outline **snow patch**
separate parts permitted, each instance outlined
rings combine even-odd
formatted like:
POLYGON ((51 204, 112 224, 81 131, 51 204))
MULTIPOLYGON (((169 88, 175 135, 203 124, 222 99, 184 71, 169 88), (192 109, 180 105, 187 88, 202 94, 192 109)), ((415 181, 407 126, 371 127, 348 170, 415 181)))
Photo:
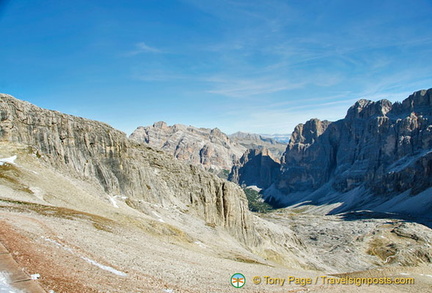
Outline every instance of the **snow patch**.
POLYGON ((20 291, 12 287, 9 283, 10 282, 9 277, 7 272, 2 271, 1 273, 0 271, 0 292, 9 293, 20 293, 23 291, 20 291))
POLYGON ((120 276, 124 277, 128 275, 127 274, 123 272, 117 270, 109 266, 106 266, 99 263, 93 260, 86 257, 82 257, 81 255, 81 259, 82 259, 93 265, 94 265, 102 269, 110 272, 119 276, 120 276))
POLYGON ((63 245, 56 241, 49 238, 48 238, 41 236, 45 241, 52 243, 58 247, 63 249, 72 253, 74 253, 72 249, 63 245))
POLYGON ((194 243, 201 247, 202 248, 207 248, 207 246, 203 243, 200 241, 195 241, 194 243))
POLYGON ((36 280, 40 278, 41 277, 40 274, 31 274, 30 277, 32 280, 36 280))
POLYGON ((251 189, 255 191, 259 192, 263 189, 261 188, 259 188, 259 187, 255 185, 253 185, 245 187, 248 189, 251 189))
POLYGON ((15 155, 13 156, 8 158, 4 158, 0 159, 0 166, 5 164, 6 163, 11 164, 15 164, 15 160, 17 159, 17 155, 15 155))
POLYGON ((172 289, 163 289, 163 292, 172 293, 175 291, 172 289))
MULTIPOLYGON (((87 262, 100 268, 101 269, 108 271, 119 276, 123 276, 124 277, 128 275, 125 273, 108 266, 103 265, 89 258, 83 256, 79 256, 79 257, 87 262)), ((68 251, 73 254, 76 254, 72 249, 52 239, 41 236, 45 241, 52 243, 60 248, 64 249, 64 250, 68 251)))
POLYGON ((164 223, 166 222, 161 218, 161 216, 154 211, 151 212, 154 214, 157 218, 158 216, 158 221, 164 223))
POLYGON ((432 275, 424 274, 419 274, 422 276, 426 276, 432 278, 432 275))
POLYGON ((111 197, 109 197, 109 199, 111 203, 115 208, 119 208, 119 206, 118 206, 116 201, 115 198, 111 197))

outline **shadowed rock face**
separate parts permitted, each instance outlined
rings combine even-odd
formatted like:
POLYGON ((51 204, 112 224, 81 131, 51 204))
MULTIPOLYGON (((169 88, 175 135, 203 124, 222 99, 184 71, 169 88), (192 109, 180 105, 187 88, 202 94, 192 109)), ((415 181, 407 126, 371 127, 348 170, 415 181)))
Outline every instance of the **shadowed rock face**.
POLYGON ((203 219, 209 224, 223 226, 233 235, 244 242, 252 242, 253 226, 247 206, 247 201, 241 189, 233 183, 227 182, 194 166, 187 165, 175 160, 169 155, 132 141, 127 138, 125 134, 103 123, 39 108, 29 103, 18 100, 8 95, 0 94, 0 140, 25 145, 42 161, 53 166, 61 173, 89 181, 101 186, 108 194, 128 196, 131 207, 139 209, 140 200, 165 206, 175 205, 203 219))
POLYGON ((213 129, 199 128, 177 124, 169 127, 166 123, 161 121, 147 127, 140 126, 129 136, 133 140, 163 150, 181 160, 194 165, 202 165, 207 169, 222 170, 230 170, 233 164, 244 152, 246 148, 239 144, 230 140, 226 134, 222 133, 218 128, 213 129))
POLYGON ((277 158, 276 160, 268 149, 264 148, 265 149, 253 149, 247 150, 238 162, 233 167, 228 179, 242 186, 244 185, 249 186, 255 185, 260 188, 264 189, 268 187, 276 180, 279 173, 280 164, 277 158))
POLYGON ((349 109, 345 118, 333 123, 314 119, 299 125, 295 129, 282 161, 282 173, 275 185, 279 190, 286 194, 298 191, 315 191, 330 181, 334 190, 338 192, 347 192, 359 186, 363 186, 375 194, 397 194, 411 189, 411 194, 416 194, 432 186, 432 89, 415 92, 401 103, 392 103, 386 99, 376 102, 365 100, 360 100, 349 109))

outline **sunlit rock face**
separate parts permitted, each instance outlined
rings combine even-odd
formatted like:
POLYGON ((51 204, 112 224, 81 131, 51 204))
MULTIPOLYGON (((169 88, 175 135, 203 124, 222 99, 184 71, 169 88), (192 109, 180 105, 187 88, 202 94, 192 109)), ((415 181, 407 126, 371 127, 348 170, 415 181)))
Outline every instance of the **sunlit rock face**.
MULTIPOLYGON (((128 139, 125 134, 103 123, 40 108, 31 104, 14 98, 8 95, 0 94, 0 140, 4 142, 16 143, 28 146, 30 152, 42 162, 52 166, 61 173, 91 182, 101 187, 107 193, 113 195, 121 194, 128 198, 128 205, 139 210, 141 201, 167 206, 175 206, 201 218, 210 224, 224 227, 236 238, 247 243, 252 242, 253 226, 248 210, 246 198, 242 190, 234 184, 221 179, 200 168, 186 164, 165 153, 128 139)), ((222 137, 213 131, 211 137, 222 137)))
POLYGON ((169 127, 165 122, 161 121, 155 123, 151 126, 140 126, 131 134, 130 138, 135 141, 143 143, 171 154, 178 159, 194 165, 199 165, 208 170, 230 170, 234 162, 240 158, 246 149, 245 147, 236 142, 234 142, 225 134, 218 129, 199 128, 178 124, 169 127))

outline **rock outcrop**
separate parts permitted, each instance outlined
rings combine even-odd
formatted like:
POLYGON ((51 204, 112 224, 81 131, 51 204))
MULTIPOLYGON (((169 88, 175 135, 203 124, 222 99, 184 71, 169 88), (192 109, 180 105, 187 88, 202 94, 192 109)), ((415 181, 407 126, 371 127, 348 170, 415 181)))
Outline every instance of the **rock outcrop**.
MULTIPOLYGON (((40 108, 29 103, 18 100, 8 95, 0 94, 0 141, 26 145, 40 161, 52 166, 60 173, 91 182, 101 187, 107 193, 113 196, 121 195, 128 198, 127 202, 132 208, 140 210, 143 202, 166 206, 175 206, 184 211, 201 218, 210 225, 220 226, 225 228, 235 237, 245 243, 253 241, 253 225, 245 196, 241 189, 233 183, 228 182, 198 168, 175 160, 169 155, 128 139, 125 134, 103 123, 40 108)), ((226 137, 217 130, 212 130, 209 134, 209 139, 223 141, 226 137)))
MULTIPOLYGON (((271 190, 266 191, 269 197, 286 203, 290 202, 294 193, 297 202, 307 199, 322 203, 332 197, 333 202, 341 201, 346 203, 345 208, 337 211, 348 210, 354 207, 354 203, 363 208, 371 208, 380 206, 380 211, 403 211, 402 203, 414 202, 412 196, 426 192, 432 185, 432 89, 415 92, 401 103, 392 103, 386 99, 376 102, 361 99, 349 109, 345 118, 332 123, 313 119, 296 127, 283 157, 280 177, 275 182, 271 190), (385 205, 384 203, 402 194, 397 204, 385 205), (350 195, 349 205, 343 195, 350 195), (366 194, 373 195, 373 198, 364 196, 366 194)), ((423 214, 432 207, 430 195, 422 206, 418 206, 418 211, 423 214)), ((415 206, 404 206, 411 213, 415 213, 415 206)))
POLYGON ((246 150, 243 146, 230 140, 228 136, 215 127, 215 129, 199 128, 177 124, 170 126, 161 121, 147 127, 140 126, 130 135, 130 139, 162 150, 172 154, 176 158, 194 165, 203 165, 205 169, 218 171, 223 170, 230 170, 234 162, 239 159, 246 150))
POLYGON ((253 149, 247 150, 237 163, 233 167, 229 176, 229 180, 238 184, 241 186, 256 186, 262 189, 268 188, 278 177, 280 169, 280 164, 278 159, 276 159, 268 149, 265 148, 261 149, 253 149))

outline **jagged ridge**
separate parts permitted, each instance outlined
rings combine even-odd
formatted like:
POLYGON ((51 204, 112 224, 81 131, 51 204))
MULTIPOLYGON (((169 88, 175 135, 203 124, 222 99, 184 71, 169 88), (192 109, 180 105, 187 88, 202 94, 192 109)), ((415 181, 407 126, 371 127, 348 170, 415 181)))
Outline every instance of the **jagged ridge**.
MULTIPOLYGON (((266 194, 270 197, 286 203, 290 201, 290 194, 296 194, 296 202, 308 199, 314 199, 323 202, 324 193, 327 197, 331 192, 337 198, 337 193, 342 194, 361 189, 354 201, 361 202, 361 193, 368 193, 381 196, 388 200, 397 195, 408 192, 412 195, 419 194, 432 186, 432 89, 415 92, 401 103, 392 103, 386 99, 376 102, 361 99, 349 109, 345 118, 332 123, 313 119, 296 127, 283 157, 280 177, 266 194), (286 196, 274 196, 277 191, 282 192, 286 196), (299 196, 298 192, 303 192, 305 196, 299 196), (315 192, 315 196, 309 196, 315 192)), ((368 199, 362 208, 373 207, 368 199)), ((383 204, 383 199, 376 202, 376 206, 383 204)))

